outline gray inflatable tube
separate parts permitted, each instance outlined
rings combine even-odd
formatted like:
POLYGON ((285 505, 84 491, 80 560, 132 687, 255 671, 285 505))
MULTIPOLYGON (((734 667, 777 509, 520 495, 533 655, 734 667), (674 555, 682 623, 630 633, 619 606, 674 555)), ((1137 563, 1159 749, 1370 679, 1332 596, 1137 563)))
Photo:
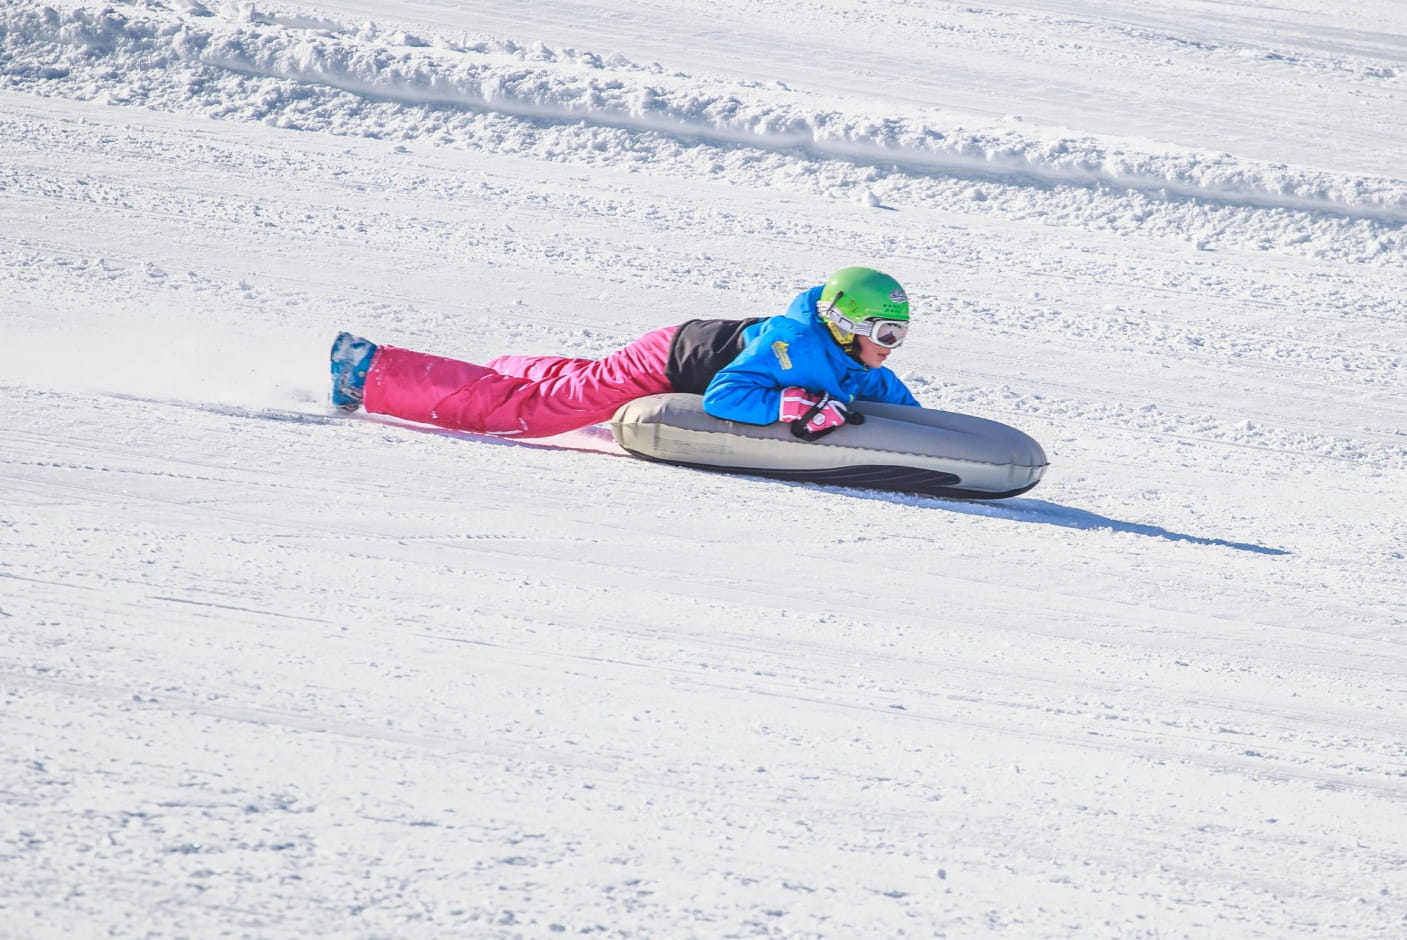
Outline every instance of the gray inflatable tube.
POLYGON ((815 442, 800 442, 783 423, 759 426, 718 419, 704 412, 700 395, 673 393, 645 397, 626 404, 615 415, 610 426, 616 442, 629 453, 646 459, 704 469, 814 483, 963 498, 994 499, 1017 495, 1037 485, 1049 463, 1040 445, 1023 432, 997 422, 971 416, 916 407, 862 402, 855 407, 866 416, 863 425, 847 425, 815 442))

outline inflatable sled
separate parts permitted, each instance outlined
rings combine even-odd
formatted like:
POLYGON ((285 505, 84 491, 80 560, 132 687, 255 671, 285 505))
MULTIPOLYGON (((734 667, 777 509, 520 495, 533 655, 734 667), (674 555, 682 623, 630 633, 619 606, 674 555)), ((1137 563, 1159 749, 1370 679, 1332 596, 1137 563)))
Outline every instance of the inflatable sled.
POLYGON ((949 412, 863 401, 854 406, 865 416, 864 424, 844 426, 815 442, 800 442, 783 423, 761 426, 722 420, 705 413, 700 395, 673 393, 639 398, 618 409, 610 425, 615 441, 630 454, 650 460, 710 470, 813 483, 960 498, 999 499, 1029 491, 1041 478, 1049 462, 1039 444, 1021 431, 990 420, 949 412))

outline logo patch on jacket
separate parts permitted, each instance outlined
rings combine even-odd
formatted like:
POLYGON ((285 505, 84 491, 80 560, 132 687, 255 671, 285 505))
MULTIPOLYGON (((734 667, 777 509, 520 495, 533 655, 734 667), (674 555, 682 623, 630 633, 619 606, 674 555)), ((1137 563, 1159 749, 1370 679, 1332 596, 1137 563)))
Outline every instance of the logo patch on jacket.
POLYGON ((772 344, 771 348, 779 363, 781 370, 790 370, 792 366, 788 350, 788 345, 785 341, 778 340, 772 344))

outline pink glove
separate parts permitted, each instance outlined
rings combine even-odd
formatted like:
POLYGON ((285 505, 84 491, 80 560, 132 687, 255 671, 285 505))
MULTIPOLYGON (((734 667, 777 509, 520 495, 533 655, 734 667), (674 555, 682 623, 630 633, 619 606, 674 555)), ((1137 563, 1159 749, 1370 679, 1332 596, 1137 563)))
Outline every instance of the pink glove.
POLYGON ((844 404, 832 398, 826 393, 812 393, 798 387, 791 387, 783 390, 781 399, 780 420, 789 424, 794 435, 803 440, 811 441, 832 432, 846 423, 848 419, 859 419, 859 415, 851 415, 844 404))

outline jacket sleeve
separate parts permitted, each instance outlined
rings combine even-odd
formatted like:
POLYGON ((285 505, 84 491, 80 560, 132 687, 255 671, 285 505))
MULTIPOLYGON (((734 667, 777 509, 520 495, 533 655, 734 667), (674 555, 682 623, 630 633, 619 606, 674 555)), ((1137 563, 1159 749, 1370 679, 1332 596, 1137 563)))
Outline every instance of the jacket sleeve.
POLYGON ((866 387, 856 398, 860 401, 876 401, 900 405, 921 406, 906 386, 893 371, 884 366, 871 371, 866 387))
POLYGON ((768 321, 759 333, 732 362, 719 371, 711 381, 703 396, 703 409, 714 417, 758 425, 771 424, 779 419, 781 392, 784 388, 798 386, 814 391, 827 390, 824 385, 834 384, 834 379, 819 385, 820 376, 813 375, 816 356, 807 347, 812 340, 790 320, 778 317, 768 321))

